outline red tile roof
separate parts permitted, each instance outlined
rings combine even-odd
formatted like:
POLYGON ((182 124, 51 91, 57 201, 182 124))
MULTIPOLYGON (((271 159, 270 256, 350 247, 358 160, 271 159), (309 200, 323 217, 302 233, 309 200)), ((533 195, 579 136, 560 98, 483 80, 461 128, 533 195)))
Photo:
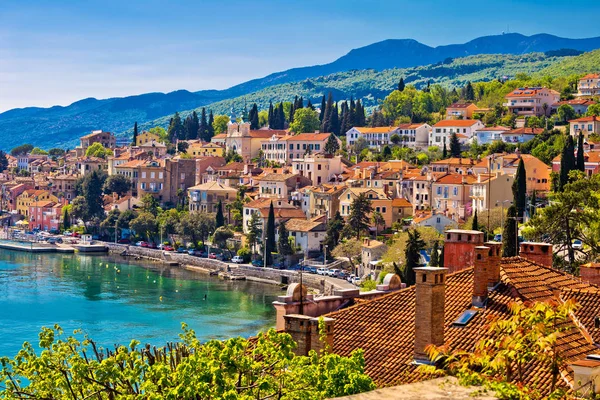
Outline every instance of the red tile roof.
POLYGON ((468 119, 470 120, 464 119, 466 120, 443 120, 435 124, 434 127, 470 127, 481 122, 478 120, 474 120, 468 119))
POLYGON ((287 141, 324 141, 328 139, 331 134, 332 133, 303 133, 294 136, 288 137, 287 141))
POLYGON ((581 80, 594 79, 600 79, 600 74, 596 73, 591 73, 584 76, 585 77, 580 78, 580 82, 581 80))
POLYGON ((600 117, 596 116, 589 116, 585 117, 583 117, 576 119, 568 121, 571 122, 600 122, 600 117))
POLYGON ((513 129, 503 133, 506 134, 521 134, 536 135, 541 134, 545 131, 544 130, 543 128, 533 128, 523 127, 521 128, 513 129))

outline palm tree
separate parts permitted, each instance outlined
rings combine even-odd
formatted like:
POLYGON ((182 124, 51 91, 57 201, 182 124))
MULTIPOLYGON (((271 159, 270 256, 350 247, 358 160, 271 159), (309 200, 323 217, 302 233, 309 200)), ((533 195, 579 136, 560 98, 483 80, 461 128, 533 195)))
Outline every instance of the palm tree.
POLYGON ((375 237, 379 236, 378 235, 378 229, 380 225, 383 225, 385 229, 385 221, 383 216, 380 212, 376 211, 372 213, 372 220, 375 225, 376 233, 375 237))

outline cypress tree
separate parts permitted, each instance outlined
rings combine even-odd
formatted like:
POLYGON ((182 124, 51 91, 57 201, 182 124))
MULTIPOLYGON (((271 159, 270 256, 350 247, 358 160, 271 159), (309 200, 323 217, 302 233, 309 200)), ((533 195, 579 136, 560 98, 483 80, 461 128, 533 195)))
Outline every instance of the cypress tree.
POLYGON ((478 219, 478 213, 477 209, 476 209, 473 217, 471 229, 474 230, 479 230, 478 219))
POLYGON ((585 173, 585 168, 584 147, 584 139, 583 134, 580 130, 578 141, 577 157, 576 162, 576 168, 581 171, 585 173))
POLYGON ((561 160, 561 166, 559 176, 559 181, 558 190, 563 191, 564 187, 569 181, 569 172, 575 168, 574 143, 573 139, 571 135, 569 135, 565 144, 562 151, 561 160))
POLYGON ((356 126, 356 106, 352 96, 351 96, 349 108, 349 112, 350 114, 349 119, 351 126, 351 127, 356 126))
POLYGON ((295 103, 295 110, 297 110, 303 108, 304 108, 304 103, 303 96, 300 96, 299 100, 298 101, 296 105, 295 103))
POLYGON ((283 104, 281 101, 277 109, 277 118, 278 124, 276 129, 281 129, 279 130, 285 129, 285 114, 283 104))
POLYGON ((436 240, 433 245, 432 252, 431 250, 431 255, 429 265, 431 267, 438 267, 439 265, 439 256, 440 258, 439 249, 439 244, 437 240, 436 240))
POLYGON ((193 113, 189 115, 186 118, 184 122, 185 138, 189 140, 192 140, 197 138, 199 127, 199 122, 197 113, 194 110, 193 113))
POLYGON ((399 82, 398 85, 398 91, 402 92, 405 88, 405 84, 403 78, 404 77, 401 77, 399 82))
POLYGON ((444 246, 442 246, 440 253, 439 261, 438 264, 439 268, 444 268, 444 246))
POLYGON ((307 106, 306 107, 311 109, 314 110, 314 107, 310 99, 309 99, 307 103, 307 106))
POLYGON ((526 180, 526 171, 524 165, 522 157, 519 162, 513 183, 512 187, 513 197, 514 201, 513 202, 516 208, 516 214, 519 218, 523 217, 526 205, 526 180))
POLYGON ((254 103, 251 109, 250 114, 250 122, 251 126, 250 129, 253 130, 257 130, 260 128, 259 121, 259 113, 256 102, 254 103))
POLYGON ((516 218, 517 216, 517 211, 514 204, 508 208, 505 222, 504 229, 502 236, 503 248, 503 257, 512 257, 517 255, 517 232, 518 222, 516 218))
POLYGON ((443 153, 442 158, 444 159, 448 158, 448 156, 447 147, 445 142, 444 140, 443 147, 443 153))
POLYGON ((65 208, 63 214, 63 228, 64 230, 68 230, 70 227, 70 216, 67 208, 65 208))
POLYGON ((469 81, 466 86, 465 89, 465 96, 464 94, 465 99, 469 101, 473 101, 475 99, 474 90, 472 85, 470 81, 469 81))
POLYGON ((272 258, 271 253, 275 250, 276 246, 275 235, 275 220, 273 203, 271 201, 270 205, 267 223, 266 238, 266 250, 265 248, 266 256, 266 265, 272 265, 272 258))
POLYGON ((537 196, 536 195, 536 190, 533 190, 532 195, 530 202, 530 217, 534 218, 532 217, 535 215, 536 209, 537 196))
POLYGON ((355 120, 356 122, 355 126, 361 127, 365 126, 366 122, 365 110, 360 101, 360 99, 359 98, 356 102, 356 106, 355 110, 356 114, 355 120))
POLYGON ((211 137, 208 137, 208 126, 206 112, 205 108, 202 108, 201 115, 199 123, 198 135, 197 135, 199 139, 206 142, 210 141, 211 137))
POLYGON ((321 122, 322 124, 326 114, 326 100, 325 95, 323 95, 321 103, 321 107, 319 117, 320 122, 321 122))
POLYGON ((274 121, 274 111, 272 102, 271 101, 269 105, 268 116, 268 125, 270 129, 276 129, 273 127, 274 121))
POLYGON ((337 103, 335 103, 331 110, 330 121, 331 132, 332 132, 337 136, 341 135, 340 134, 340 127, 339 118, 338 107, 337 103))
POLYGON ((288 121, 290 125, 294 120, 295 107, 295 103, 292 103, 290 106, 289 116, 288 121))
POLYGON ((219 200, 217 211, 215 219, 215 229, 224 226, 224 219, 222 202, 223 201, 219 200))
POLYGON ((278 252, 280 256, 286 256, 294 254, 294 250, 293 250, 289 240, 289 235, 284 222, 280 222, 278 229, 278 239, 277 246, 278 252))
POLYGON ((460 157, 461 155, 461 145, 456 133, 452 133, 451 137, 450 138, 450 155, 453 157, 460 157))
POLYGON ((335 155, 335 154, 339 149, 339 144, 337 139, 334 134, 330 134, 328 139, 325 145, 324 150, 325 153, 331 155, 335 155))
POLYGON ((135 146, 137 145, 138 129, 138 127, 137 120, 134 124, 133 136, 132 141, 132 145, 135 146))
POLYGON ((209 114, 207 130, 208 134, 207 135, 208 141, 210 141, 214 135, 214 125, 213 127, 214 120, 214 116, 212 110, 210 110, 209 114))
POLYGON ((420 251, 424 249, 426 244, 421 238, 419 233, 416 229, 407 230, 408 236, 405 252, 405 256, 406 262, 404 272, 404 280, 408 286, 414 285, 416 276, 414 269, 420 267, 420 251))
POLYGON ((168 136, 171 143, 175 143, 177 139, 184 139, 184 130, 180 115, 177 111, 174 116, 171 120, 168 130, 168 136))

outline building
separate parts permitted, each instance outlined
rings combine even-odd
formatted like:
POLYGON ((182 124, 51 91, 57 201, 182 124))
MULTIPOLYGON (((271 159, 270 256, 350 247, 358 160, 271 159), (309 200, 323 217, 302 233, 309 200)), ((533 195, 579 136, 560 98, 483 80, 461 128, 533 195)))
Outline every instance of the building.
POLYGON ((445 173, 470 174, 474 174, 474 167, 477 163, 477 161, 473 159, 469 158, 462 158, 452 157, 447 159, 443 160, 436 161, 429 164, 429 167, 432 172, 445 173))
POLYGON ((432 181, 432 208, 441 212, 455 220, 465 219, 471 215, 471 189, 473 184, 478 179, 473 175, 469 175, 452 173, 448 173, 432 181))
POLYGON ((515 144, 528 142, 528 141, 533 139, 537 135, 542 134, 545 130, 542 128, 531 128, 521 127, 523 128, 518 128, 507 131, 501 133, 502 141, 509 143, 515 144))
POLYGON ((155 142, 156 143, 161 142, 161 140, 160 136, 154 133, 147 131, 143 131, 142 133, 138 134, 135 144, 137 146, 141 146, 146 144, 155 142))
POLYGON ((134 196, 138 196, 138 186, 139 172, 139 168, 146 163, 146 159, 132 159, 132 160, 124 162, 114 166, 114 174, 121 175, 127 177, 131 181, 132 195, 134 196))
POLYGON ((196 163, 194 159, 177 159, 152 160, 144 162, 137 167, 137 189, 138 197, 142 197, 145 194, 151 194, 162 203, 168 203, 175 204, 182 201, 187 188, 194 186, 196 177, 196 163))
POLYGON ((529 154, 521 154, 517 151, 512 154, 495 154, 488 156, 480 161, 474 169, 479 173, 488 173, 491 168, 491 174, 498 173, 510 175, 514 177, 516 173, 520 159, 523 159, 526 172, 527 182, 527 192, 530 196, 535 190, 538 195, 542 195, 550 191, 551 180, 550 176, 551 170, 544 162, 529 154))
POLYGON ((397 223, 403 223, 403 220, 409 218, 413 215, 413 205, 407 200, 403 198, 394 198, 392 201, 392 220, 397 223))
POLYGON ((255 178, 258 183, 259 193, 259 197, 274 199, 289 199, 292 193, 303 187, 311 184, 311 182, 308 178, 296 173, 286 173, 285 171, 281 173, 268 173, 255 178))
MULTIPOLYGON (((226 151, 233 151, 237 153, 247 162, 259 155, 263 141, 270 138, 274 135, 281 136, 287 135, 287 131, 281 130, 272 130, 268 129, 254 130, 250 130, 250 123, 244 122, 239 123, 230 121, 227 128, 227 133, 225 139, 224 138, 226 151)), ((210 142, 219 144, 223 141, 220 138, 210 142)))
POLYGON ((600 135, 600 117, 596 116, 588 116, 569 121, 570 125, 570 134, 575 137, 576 140, 579 135, 579 133, 583 133, 583 135, 586 140, 590 138, 588 137, 593 134, 600 135))
POLYGON ((70 174, 57 174, 59 175, 49 176, 48 178, 51 184, 50 189, 51 193, 55 196, 60 199, 65 199, 69 201, 76 197, 76 183, 78 179, 78 176, 70 174))
POLYGON ((39 160, 44 161, 48 160, 48 155, 21 154, 23 155, 17 155, 17 168, 20 170, 24 170, 30 172, 31 172, 30 165, 32 163, 39 160))
POLYGON ((46 201, 50 201, 55 203, 59 203, 58 198, 50 193, 49 191, 29 189, 22 192, 17 198, 17 213, 28 217, 29 215, 31 205, 37 206, 35 203, 40 203, 46 201))
POLYGON ((63 205, 52 201, 45 200, 43 201, 33 202, 29 208, 29 229, 38 229, 44 231, 59 231, 62 218, 62 211, 63 205))
POLYGON ((314 217, 323 215, 326 216, 327 220, 334 217, 335 213, 339 211, 339 197, 346 188, 344 185, 338 184, 324 184, 326 185, 312 186, 308 186, 301 189, 300 192, 302 193, 301 208, 309 219, 314 217))
POLYGON ((85 156, 87 157, 82 157, 77 159, 76 165, 78 173, 84 176, 93 172, 94 171, 108 171, 108 160, 98 157, 89 157, 85 156))
POLYGON ((579 80, 577 96, 600 96, 600 74, 596 73, 592 73, 586 75, 579 80))
POLYGON ((368 238, 364 238, 361 248, 361 261, 360 268, 357 276, 362 277, 366 275, 371 275, 372 279, 375 280, 377 275, 381 270, 381 259, 386 252, 388 248, 386 244, 380 241, 368 238))
POLYGON ((107 213, 113 210, 118 210, 122 212, 129 210, 131 210, 135 207, 141 207, 143 203, 140 199, 132 196, 128 195, 118 198, 117 198, 115 193, 112 202, 106 204, 104 208, 107 213))
MULTIPOLYGON (((260 216, 260 210, 266 208, 268 209, 272 201, 275 209, 284 209, 295 210, 298 208, 293 205, 283 200, 264 198, 258 198, 247 203, 243 207, 243 227, 244 233, 248 233, 249 222, 253 214, 256 214, 260 216)), ((262 224, 262 218, 261 221, 262 224)))
POLYGON ((309 179, 312 185, 319 185, 332 182, 336 182, 339 180, 339 176, 344 172, 341 156, 316 155, 312 156, 307 155, 303 158, 294 159, 292 163, 292 173, 299 174, 309 179))
POLYGON ((477 181, 472 184, 471 196, 472 202, 472 209, 480 212, 497 207, 508 207, 512 202, 513 197, 512 190, 512 185, 514 181, 514 176, 499 172, 491 175, 485 174, 477 174, 477 181))
POLYGON ((322 244, 326 235, 326 224, 324 218, 317 218, 308 220, 304 219, 294 218, 285 222, 285 226, 289 234, 289 237, 292 237, 294 242, 294 247, 305 253, 316 251, 323 251, 323 246, 322 244))
POLYGON ((481 121, 477 120, 442 120, 434 125, 432 128, 432 132, 429 139, 429 146, 436 146, 443 149, 444 143, 449 147, 451 135, 454 133, 463 135, 463 139, 469 140, 474 136, 475 132, 485 127, 481 121))
POLYGON ((217 212, 218 203, 221 202, 223 206, 223 210, 225 213, 225 206, 235 200, 237 195, 237 189, 222 185, 217 182, 209 182, 187 188, 189 204, 189 211, 210 212, 217 212))
POLYGON ((572 107, 577 114, 582 115, 586 113, 590 105, 596 104, 596 102, 590 99, 584 98, 580 98, 578 99, 560 101, 552 105, 552 113, 557 112, 559 107, 562 105, 568 105, 572 107))
POLYGON ((451 105, 446 108, 446 119, 473 119, 473 113, 477 112, 478 108, 475 104, 468 102, 466 103, 455 103, 451 105))
POLYGON ((206 143, 199 141, 192 141, 189 145, 186 151, 187 154, 195 158, 200 157, 211 157, 216 156, 223 157, 225 154, 225 148, 218 144, 210 142, 206 143))
MULTIPOLYGON (((385 227, 391 227, 393 220, 393 212, 392 199, 382 189, 348 187, 347 187, 339 197, 340 215, 346 219, 350 214, 352 202, 360 195, 363 194, 371 201, 372 210, 380 213, 383 217, 385 227)), ((369 218, 371 219, 372 215, 370 213, 369 218)))
POLYGON ((96 130, 91 133, 80 138, 80 145, 75 148, 76 153, 77 157, 83 157, 85 154, 88 147, 95 143, 100 143, 104 147, 110 149, 114 149, 116 146, 116 140, 114 135, 109 132, 105 132, 101 130, 96 130))
POLYGON ((332 134, 338 142, 338 144, 341 148, 341 140, 332 133, 303 133, 293 136, 289 136, 285 139, 287 143, 287 160, 293 161, 302 158, 307 154, 322 153, 325 149, 325 145, 332 134))
POLYGON ((429 124, 423 123, 410 123, 408 124, 400 124, 397 128, 397 134, 400 136, 401 140, 399 144, 406 147, 421 149, 427 149, 429 141, 429 136, 433 128, 429 124))
POLYGON ((560 100, 560 93, 552 89, 541 87, 523 88, 517 88, 507 95, 505 97, 507 102, 503 105, 508 108, 509 113, 525 116, 549 116, 552 110, 551 106, 560 100))
MULTIPOLYGON (((589 151, 584 153, 584 157, 585 173, 589 176, 594 175, 600 173, 600 151, 589 151)), ((561 164, 561 160, 562 156, 558 154, 552 161, 552 171, 556 173, 560 173, 561 164)), ((575 157, 577 154, 577 148, 575 151, 575 157)))
POLYGON ((454 220, 441 213, 423 212, 418 212, 414 217, 412 223, 414 226, 423 227, 429 227, 434 229, 440 233, 444 233, 448 228, 454 228, 458 226, 457 222, 454 220))
POLYGON ((371 149, 381 149, 382 147, 391 143, 391 137, 395 134, 399 134, 399 130, 398 127, 388 126, 390 127, 354 127, 346 132, 347 146, 349 148, 354 145, 359 138, 363 138, 371 149))
POLYGON ((499 141, 503 140, 502 134, 512 129, 502 126, 496 126, 494 127, 486 127, 475 131, 474 140, 477 140, 477 143, 481 145, 485 144, 489 144, 495 141, 499 141))

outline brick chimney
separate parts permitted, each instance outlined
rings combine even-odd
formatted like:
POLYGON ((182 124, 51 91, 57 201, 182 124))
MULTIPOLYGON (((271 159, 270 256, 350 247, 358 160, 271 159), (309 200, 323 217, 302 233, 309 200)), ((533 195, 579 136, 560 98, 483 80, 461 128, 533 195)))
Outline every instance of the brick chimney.
POLYGON ((488 288, 495 287, 500 281, 500 270, 502 255, 501 251, 502 243, 493 241, 488 241, 483 245, 490 248, 489 262, 488 275, 488 288))
POLYGON ((475 253, 473 277, 473 286, 472 305, 476 307, 484 307, 488 296, 488 284, 490 273, 489 259, 491 254, 491 248, 484 246, 477 246, 475 249, 475 253))
POLYGON ((465 230, 453 229, 445 232, 446 236, 444 247, 444 267, 448 268, 450 273, 462 270, 469 267, 473 266, 474 259, 475 247, 483 245, 483 232, 471 230, 465 230))
POLYGON ((537 263, 544 266, 552 267, 553 263, 553 257, 552 244, 545 243, 529 242, 522 242, 520 245, 520 249, 519 253, 520 257, 524 258, 537 263))
POLYGON ((291 335, 292 339, 298 344, 294 354, 301 355, 308 355, 309 351, 314 349, 318 353, 327 346, 330 351, 333 345, 334 329, 334 324, 335 320, 333 318, 323 317, 324 328, 323 337, 323 341, 321 340, 322 336, 319 327, 319 318, 296 314, 284 315, 285 323, 285 332, 291 335))
POLYGON ((415 293, 416 297, 415 312, 415 327, 414 360, 418 363, 429 363, 425 348, 431 344, 438 346, 444 345, 444 317, 445 295, 445 279, 447 268, 421 267, 423 268, 415 268, 416 278, 415 293))
POLYGON ((600 285, 600 263, 588 263, 580 266, 580 276, 581 280, 596 285, 600 285))
POLYGON ((334 325, 335 319, 327 317, 323 317, 323 325, 324 331, 322 337, 319 327, 319 318, 312 318, 310 322, 311 324, 311 333, 310 350, 314 350, 319 354, 326 346, 328 351, 332 351, 331 350, 333 346, 334 325))

